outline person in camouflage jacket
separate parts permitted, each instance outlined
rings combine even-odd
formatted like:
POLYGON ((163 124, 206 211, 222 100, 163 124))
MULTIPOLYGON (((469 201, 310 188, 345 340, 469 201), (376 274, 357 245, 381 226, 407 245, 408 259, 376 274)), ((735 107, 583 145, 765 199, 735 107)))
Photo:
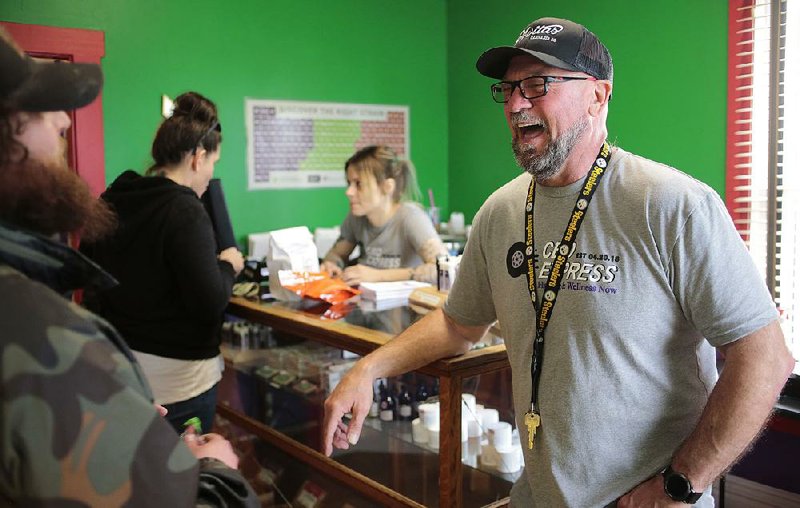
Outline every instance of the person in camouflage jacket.
POLYGON ((0 303, 0 391, 3 405, 0 417, 0 506, 170 506, 258 506, 256 496, 236 468, 239 462, 229 442, 217 434, 178 436, 157 411, 147 382, 127 345, 111 325, 64 297, 71 291, 88 285, 107 286, 116 282, 91 261, 52 236, 66 232, 78 232, 90 238, 101 235, 113 226, 113 214, 92 196, 87 186, 64 162, 62 136, 71 123, 64 111, 87 105, 98 95, 103 80, 100 68, 91 64, 39 63, 22 56, 7 36, 0 30, 0 303))

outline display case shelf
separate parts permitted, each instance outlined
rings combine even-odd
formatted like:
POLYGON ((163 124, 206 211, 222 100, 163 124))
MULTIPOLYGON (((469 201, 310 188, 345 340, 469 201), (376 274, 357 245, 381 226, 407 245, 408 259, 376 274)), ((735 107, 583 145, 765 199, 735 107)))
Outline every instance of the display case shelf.
MULTIPOLYGON (((220 413, 252 433, 303 462, 340 481, 377 503, 386 506, 435 506, 446 507, 501 506, 518 474, 502 474, 462 464, 461 420, 462 386, 467 378, 495 373, 508 377, 508 362, 504 345, 492 345, 452 358, 440 360, 416 370, 418 374, 439 378, 440 431, 438 452, 432 447, 412 442, 410 422, 383 422, 367 419, 358 444, 347 450, 338 450, 329 458, 320 453, 324 395, 320 392, 305 395, 277 386, 256 374, 258 363, 237 364, 231 354, 220 391, 220 413)), ((364 314, 354 313, 341 320, 323 319, 305 305, 281 303, 258 303, 234 297, 227 311, 234 316, 270 326, 276 334, 300 338, 363 355, 367 354, 389 341, 418 317, 407 308, 364 314)))

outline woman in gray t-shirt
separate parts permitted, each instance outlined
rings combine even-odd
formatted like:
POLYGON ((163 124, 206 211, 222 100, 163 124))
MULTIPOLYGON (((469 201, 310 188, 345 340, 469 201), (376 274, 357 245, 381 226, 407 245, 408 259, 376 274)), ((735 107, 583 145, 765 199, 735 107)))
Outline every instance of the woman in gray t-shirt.
POLYGON ((348 184, 346 195, 350 203, 350 211, 342 224, 340 237, 324 258, 322 268, 353 286, 365 282, 407 280, 411 279, 428 282, 436 281, 435 257, 448 254, 430 220, 421 207, 408 197, 418 194, 414 169, 408 161, 399 160, 393 150, 386 146, 368 146, 355 153, 345 164, 345 168, 348 184), (361 253, 357 265, 344 268, 346 261, 357 245, 361 246, 361 253))

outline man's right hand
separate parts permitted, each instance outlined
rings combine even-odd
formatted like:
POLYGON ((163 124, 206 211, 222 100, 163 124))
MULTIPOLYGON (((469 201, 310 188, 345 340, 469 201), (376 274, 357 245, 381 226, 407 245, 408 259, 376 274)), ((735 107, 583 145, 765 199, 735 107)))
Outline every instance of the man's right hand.
POLYGON ((369 412, 373 396, 372 384, 373 378, 362 368, 365 360, 361 360, 345 375, 325 402, 325 414, 323 426, 323 452, 330 457, 334 447, 341 449, 346 449, 358 442, 364 420, 369 412), (353 414, 348 424, 343 423, 342 418, 349 413, 353 414))

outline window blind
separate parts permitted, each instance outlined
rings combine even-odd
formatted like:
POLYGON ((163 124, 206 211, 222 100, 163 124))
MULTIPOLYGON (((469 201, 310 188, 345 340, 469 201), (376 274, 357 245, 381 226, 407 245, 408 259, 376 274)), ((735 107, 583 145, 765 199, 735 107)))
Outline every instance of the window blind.
POLYGON ((784 332, 795 357, 800 358, 800 214, 800 99, 797 94, 786 95, 784 90, 798 90, 800 80, 800 3, 783 0, 729 0, 729 15, 728 114, 726 168, 726 204, 735 224, 766 281, 781 315, 784 332))

